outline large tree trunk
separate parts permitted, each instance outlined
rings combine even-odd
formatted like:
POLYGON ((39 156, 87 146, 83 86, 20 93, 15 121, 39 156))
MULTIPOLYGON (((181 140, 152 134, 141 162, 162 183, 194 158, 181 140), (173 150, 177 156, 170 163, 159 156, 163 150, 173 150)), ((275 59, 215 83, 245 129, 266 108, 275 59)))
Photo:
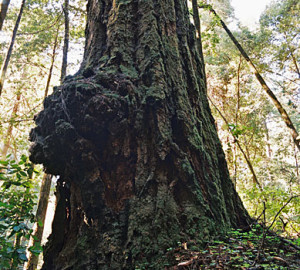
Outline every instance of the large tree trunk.
POLYGON ((190 23, 187 2, 182 0, 118 0, 89 0, 88 5, 88 17, 84 60, 78 74, 66 80, 62 86, 54 89, 54 93, 45 100, 44 109, 36 119, 37 127, 31 132, 31 139, 34 143, 31 149, 31 160, 37 163, 43 163, 48 173, 60 175, 57 187, 57 203, 52 234, 45 250, 43 269, 132 269, 145 263, 148 269, 161 269, 167 259, 164 255, 167 248, 190 239, 206 242, 212 235, 224 231, 231 226, 246 226, 249 218, 230 180, 223 151, 220 144, 208 104, 203 74, 203 65, 197 49, 194 27, 190 23))

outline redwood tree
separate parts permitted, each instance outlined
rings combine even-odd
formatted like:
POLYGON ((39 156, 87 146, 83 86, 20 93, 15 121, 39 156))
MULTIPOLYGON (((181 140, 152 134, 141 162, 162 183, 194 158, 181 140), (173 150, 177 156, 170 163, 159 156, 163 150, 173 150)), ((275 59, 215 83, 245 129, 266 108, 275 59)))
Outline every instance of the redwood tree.
POLYGON ((57 202, 52 232, 45 250, 43 269, 131 269, 143 265, 148 269, 161 269, 166 260, 165 251, 179 242, 195 239, 204 243, 213 235, 220 233, 231 227, 247 226, 249 218, 230 180, 223 151, 220 144, 208 104, 203 73, 203 65, 196 40, 194 27, 190 21, 186 0, 89 0, 84 59, 78 74, 66 78, 63 85, 54 89, 54 93, 45 99, 44 109, 36 118, 37 127, 31 132, 31 139, 34 143, 31 149, 31 159, 36 163, 43 163, 48 174, 59 175, 56 194, 57 202))

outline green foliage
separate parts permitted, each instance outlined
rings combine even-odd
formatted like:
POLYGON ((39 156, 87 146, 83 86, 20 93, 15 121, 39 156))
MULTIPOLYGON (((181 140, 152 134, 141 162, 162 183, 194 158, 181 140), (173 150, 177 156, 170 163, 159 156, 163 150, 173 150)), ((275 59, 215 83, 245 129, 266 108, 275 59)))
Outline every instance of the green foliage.
MULTIPOLYGON (((56 0, 27 0, 23 15, 20 24, 3 91, 0 100, 0 149, 0 158, 11 152, 11 157, 0 162, 0 269, 15 269, 27 260, 25 251, 31 234, 37 200, 36 194, 39 190, 37 182, 32 180, 33 169, 31 165, 23 154, 28 152, 29 147, 28 134, 34 124, 33 117, 40 110, 43 102, 47 80, 51 77, 49 90, 51 94, 52 87, 59 84, 64 26, 62 7, 60 2, 56 0), (50 67, 54 58, 54 66, 50 77, 50 67), (19 161, 13 161, 12 157, 21 157, 19 161), (54 50, 56 37, 57 41, 56 51, 54 50)), ((70 2, 70 45, 68 73, 74 73, 78 68, 79 54, 83 51, 85 20, 85 0, 75 0, 70 2), (72 65, 76 66, 72 71, 72 65), (72 62, 73 58, 77 60, 72 62)), ((20 1, 11 1, 1 36, 0 47, 0 65, 1 65, 10 42, 10 38, 20 6, 20 1)), ((41 247, 37 245, 30 248, 30 251, 37 254, 41 252, 41 247)))
MULTIPOLYGON (((10 158, 0 161, 0 269, 11 269, 21 265, 27 260, 25 251, 31 234, 37 200, 38 185, 32 179, 33 169, 31 165, 23 154, 28 152, 29 147, 28 136, 30 130, 33 126, 33 117, 40 109, 44 98, 47 81, 51 76, 49 94, 53 86, 59 84, 60 63, 64 30, 64 25, 62 7, 60 2, 56 0, 51 1, 41 0, 27 0, 23 15, 20 24, 2 95, 0 101, 0 152, 0 156, 10 152, 15 157, 21 157, 20 161, 15 161, 10 158), (54 66, 50 77, 50 66, 54 58, 54 66), (55 41, 57 37, 56 51, 54 53, 55 41)), ((85 0, 75 0, 70 2, 70 52, 76 55, 83 51, 85 19, 85 0)), ((10 38, 20 6, 19 1, 11 2, 2 33, 5 38, 0 40, 0 65, 1 65, 10 42, 10 38)), ((78 57, 70 56, 68 68, 71 74, 72 65, 77 65, 74 69, 78 69, 78 57), (77 60, 72 63, 73 58, 77 60)), ((36 254, 41 252, 41 247, 37 245, 29 249, 36 254)))
POLYGON ((252 128, 254 127, 244 126, 240 126, 233 124, 228 124, 229 127, 234 137, 238 138, 238 136, 243 134, 248 130, 254 129, 252 128))
MULTIPOLYGON (((263 211, 265 210, 265 218, 266 226, 270 226, 274 219, 274 218, 287 201, 291 198, 292 194, 297 194, 298 185, 294 184, 290 188, 290 190, 285 188, 284 186, 275 185, 275 186, 270 185, 265 187, 262 191, 254 187, 244 191, 239 191, 247 208, 251 216, 259 218, 264 223, 263 211)), ((289 232, 293 235, 300 230, 299 216, 299 212, 298 210, 300 202, 299 197, 294 197, 290 203, 286 205, 280 213, 278 217, 272 227, 272 229, 280 233, 285 233, 289 232)))
MULTIPOLYGON (((299 91, 300 69, 299 64, 300 58, 299 43, 300 33, 299 20, 300 5, 299 1, 293 0, 287 0, 285 1, 276 1, 266 9, 260 20, 260 29, 258 33, 261 45, 261 52, 264 57, 263 59, 263 66, 266 70, 266 74, 274 76, 275 73, 277 78, 274 78, 274 85, 282 94, 282 98, 286 101, 288 110, 292 116, 296 113, 299 99, 299 91)), ((299 129, 299 121, 294 121, 297 126, 299 129)))
MULTIPOLYGON (((36 196, 33 190, 33 184, 32 175, 36 172, 33 167, 32 163, 29 162, 27 157, 23 155, 18 163, 8 157, 6 160, 0 160, 0 178, 1 182, 0 205, 0 269, 16 269, 16 267, 21 265, 27 260, 26 251, 26 243, 29 239, 32 233, 31 225, 34 221, 34 208, 36 196)), ((41 251, 41 246, 31 248, 31 252, 38 253, 41 251)))
MULTIPOLYGON (((296 149, 277 111, 266 97, 247 64, 221 27, 213 20, 206 17, 208 12, 203 10, 202 15, 203 45, 208 83, 208 93, 211 99, 218 109, 212 108, 218 130, 225 152, 231 176, 246 207, 252 216, 258 217, 263 209, 263 202, 266 202, 266 221, 269 225, 281 206, 291 197, 299 193, 299 153, 296 149), (262 190, 257 189, 252 180, 254 176, 240 149, 241 147, 248 160, 251 164, 258 180, 262 186, 262 190), (222 113, 223 117, 219 114, 218 110, 222 113), (236 145, 238 140, 240 146, 236 145)), ((300 20, 298 15, 300 8, 299 1, 289 0, 285 1, 275 1, 265 11, 260 20, 260 27, 256 32, 240 26, 235 30, 234 35, 256 64, 278 98, 283 104, 295 125, 299 129, 299 113, 297 109, 299 105, 299 46, 300 20)), ((285 208, 275 222, 273 228, 287 235, 296 235, 299 231, 299 219, 297 214, 299 199, 293 199, 285 208)), ((224 21, 223 16, 218 12, 219 6, 215 5, 210 3, 224 21)))

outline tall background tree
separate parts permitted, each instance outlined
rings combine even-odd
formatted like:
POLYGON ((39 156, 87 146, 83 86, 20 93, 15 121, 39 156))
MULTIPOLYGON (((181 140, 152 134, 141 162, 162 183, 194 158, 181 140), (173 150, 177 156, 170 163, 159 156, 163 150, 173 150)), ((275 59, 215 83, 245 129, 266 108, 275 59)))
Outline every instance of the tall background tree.
POLYGON ((63 8, 64 16, 64 39, 63 52, 63 56, 61 72, 61 77, 60 79, 61 83, 62 83, 67 73, 67 60, 69 45, 69 0, 65 0, 63 8))
POLYGON ((3 25, 7 12, 9 6, 10 0, 2 0, 1 4, 0 17, 0 32, 2 29, 3 25))
POLYGON ((15 41, 15 40, 19 26, 23 13, 24 8, 25 6, 26 0, 22 0, 22 1, 19 13, 14 27, 10 44, 4 61, 1 69, 0 82, 0 96, 1 96, 3 89, 4 84, 8 67, 12 53, 15 41))

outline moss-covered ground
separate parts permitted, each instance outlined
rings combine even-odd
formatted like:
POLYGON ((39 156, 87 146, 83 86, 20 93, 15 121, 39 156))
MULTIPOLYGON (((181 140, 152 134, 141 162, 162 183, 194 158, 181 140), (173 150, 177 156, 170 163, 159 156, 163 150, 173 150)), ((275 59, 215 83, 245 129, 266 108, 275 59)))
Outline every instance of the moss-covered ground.
POLYGON ((299 239, 285 239, 270 232, 265 233, 261 226, 257 225, 249 231, 236 230, 232 230, 225 235, 219 238, 206 243, 205 247, 198 245, 197 240, 191 240, 184 243, 178 243, 178 248, 168 248, 167 253, 171 261, 175 259, 176 262, 169 265, 162 266, 161 269, 170 270, 201 269, 224 269, 233 270, 237 269, 248 270, 295 269, 300 269, 300 258, 299 239))

